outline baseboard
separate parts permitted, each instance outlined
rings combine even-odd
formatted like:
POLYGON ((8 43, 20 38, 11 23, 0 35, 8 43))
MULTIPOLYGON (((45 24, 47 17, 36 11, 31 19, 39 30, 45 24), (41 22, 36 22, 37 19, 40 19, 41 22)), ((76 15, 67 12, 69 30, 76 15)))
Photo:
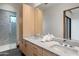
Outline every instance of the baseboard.
POLYGON ((9 44, 1 46, 0 47, 0 52, 12 49, 16 48, 16 43, 11 43, 13 44, 9 44))

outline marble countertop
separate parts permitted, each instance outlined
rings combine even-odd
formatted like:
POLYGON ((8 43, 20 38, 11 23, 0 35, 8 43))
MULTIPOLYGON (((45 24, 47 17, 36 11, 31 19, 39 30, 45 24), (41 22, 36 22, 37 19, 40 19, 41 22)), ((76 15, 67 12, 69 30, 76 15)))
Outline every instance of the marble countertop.
POLYGON ((49 47, 52 45, 52 41, 51 41, 47 43, 44 42, 44 43, 40 41, 43 39, 39 38, 29 38, 25 37, 24 39, 30 42, 43 48, 49 51, 61 56, 79 56, 79 52, 78 54, 77 50, 75 54, 73 51, 72 52, 70 48, 63 47, 59 48, 61 47, 55 47, 57 46, 53 47, 49 47), (64 49, 63 50, 63 48, 64 48, 64 49), (69 49, 70 49, 70 50, 69 51, 69 49))

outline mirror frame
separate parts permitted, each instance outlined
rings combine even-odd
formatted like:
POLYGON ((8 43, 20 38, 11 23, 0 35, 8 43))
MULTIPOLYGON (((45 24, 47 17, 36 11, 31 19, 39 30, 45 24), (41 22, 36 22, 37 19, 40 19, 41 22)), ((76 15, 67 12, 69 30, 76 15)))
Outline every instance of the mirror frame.
POLYGON ((66 11, 74 10, 75 9, 79 8, 79 6, 75 7, 74 7, 63 11, 63 38, 65 38, 65 19, 66 11))

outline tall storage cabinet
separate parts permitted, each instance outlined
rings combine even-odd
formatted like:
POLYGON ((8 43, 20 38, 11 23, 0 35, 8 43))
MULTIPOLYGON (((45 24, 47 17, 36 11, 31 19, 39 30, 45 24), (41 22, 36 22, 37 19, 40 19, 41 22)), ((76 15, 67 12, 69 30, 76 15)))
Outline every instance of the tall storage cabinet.
POLYGON ((20 28, 22 32, 21 34, 22 34, 22 37, 20 41, 19 47, 22 53, 24 53, 25 55, 42 55, 42 52, 39 52, 39 51, 42 51, 42 49, 41 48, 39 49, 37 47, 27 42, 25 40, 23 40, 25 38, 32 35, 41 34, 42 33, 42 11, 39 8, 35 8, 25 4, 22 5, 22 20, 21 20, 21 25, 20 25, 21 27, 20 28), (38 50, 40 50, 38 51, 38 50), (38 52, 38 54, 37 53, 38 52), (22 28, 22 29, 21 28, 22 28), (35 51, 36 51, 36 52, 35 51))
POLYGON ((35 26, 35 34, 41 34, 42 32, 42 24, 43 20, 42 22, 43 16, 42 12, 39 8, 35 8, 34 13, 35 17, 34 15, 35 24, 34 22, 35 26))
POLYGON ((27 5, 25 4, 23 4, 23 17, 22 15, 23 19, 23 38, 31 35, 34 35, 42 33, 42 12, 39 8, 35 8, 27 5))
POLYGON ((25 4, 23 4, 23 37, 26 37, 30 35, 34 35, 34 8, 29 6, 25 4))

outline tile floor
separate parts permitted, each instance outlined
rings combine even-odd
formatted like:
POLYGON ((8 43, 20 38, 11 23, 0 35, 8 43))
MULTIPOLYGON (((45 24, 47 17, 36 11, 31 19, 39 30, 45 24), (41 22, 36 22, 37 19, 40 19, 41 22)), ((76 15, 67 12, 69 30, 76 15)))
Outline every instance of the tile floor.
POLYGON ((1 52, 0 51, 0 56, 23 56, 19 50, 18 48, 10 50, 9 50, 1 52))

